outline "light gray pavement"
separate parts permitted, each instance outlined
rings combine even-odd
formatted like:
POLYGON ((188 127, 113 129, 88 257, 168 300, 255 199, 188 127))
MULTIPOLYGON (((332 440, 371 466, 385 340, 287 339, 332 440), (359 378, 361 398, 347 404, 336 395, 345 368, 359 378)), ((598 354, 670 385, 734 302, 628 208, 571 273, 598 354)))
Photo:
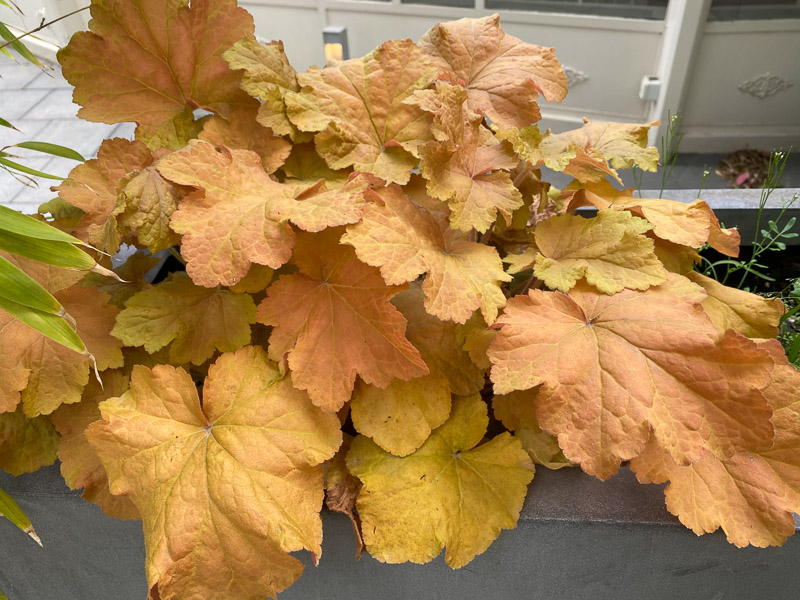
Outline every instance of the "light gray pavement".
MULTIPOLYGON (((24 141, 44 141, 67 146, 79 152, 87 159, 94 157, 103 139, 111 137, 131 138, 133 134, 133 124, 120 124, 110 125, 86 122, 77 117, 78 106, 71 102, 71 87, 63 78, 57 65, 50 71, 45 72, 31 65, 14 63, 4 57, 0 57, 0 117, 12 122, 20 132, 0 126, 0 148, 24 141)), ((29 187, 16 180, 7 172, 0 170, 0 204, 28 213, 35 213, 40 204, 53 198, 55 194, 49 190, 52 185, 57 185, 58 181, 40 179, 38 187, 29 187)), ((54 157, 19 149, 12 149, 8 151, 26 158, 21 163, 32 168, 55 175, 66 176, 78 163, 71 160, 54 157)))

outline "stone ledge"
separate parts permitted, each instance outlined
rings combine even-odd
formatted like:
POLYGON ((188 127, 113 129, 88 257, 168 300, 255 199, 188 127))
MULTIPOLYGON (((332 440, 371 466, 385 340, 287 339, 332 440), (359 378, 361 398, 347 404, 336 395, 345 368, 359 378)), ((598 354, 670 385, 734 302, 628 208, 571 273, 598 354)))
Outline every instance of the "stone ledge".
MULTIPOLYGON (((538 470, 516 530, 504 531, 485 553, 457 572, 448 568, 441 557, 427 565, 384 565, 367 555, 354 563, 354 540, 348 519, 338 514, 325 514, 323 553, 319 568, 312 567, 307 552, 299 557, 309 566, 294 587, 279 595, 279 600, 506 600, 534 599, 549 600, 763 600, 795 600, 800 586, 800 537, 792 538, 782 548, 736 549, 719 533, 698 537, 678 523, 664 508, 662 486, 640 486, 626 468, 608 482, 600 482, 574 469, 538 470)), ((56 466, 22 477, 0 476, 0 485, 14 496, 32 519, 45 545, 43 550, 4 519, 3 543, 0 547, 0 586, 11 600, 108 600, 140 600, 146 596, 143 537, 139 523, 111 519, 64 487, 56 466)))

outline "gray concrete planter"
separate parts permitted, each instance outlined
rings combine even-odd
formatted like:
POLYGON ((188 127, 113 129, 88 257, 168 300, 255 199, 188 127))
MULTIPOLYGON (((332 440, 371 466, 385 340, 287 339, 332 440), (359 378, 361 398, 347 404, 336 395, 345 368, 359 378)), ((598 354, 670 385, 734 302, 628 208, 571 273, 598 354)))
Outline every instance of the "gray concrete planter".
MULTIPOLYGON (((504 532, 485 553, 457 572, 448 568, 440 558, 428 565, 384 565, 366 555, 357 563, 353 561, 354 545, 350 523, 340 515, 325 513, 323 555, 319 567, 310 566, 294 586, 279 596, 279 600, 513 600, 530 599, 553 600, 796 600, 800 586, 800 536, 791 538, 782 548, 738 549, 728 544, 721 533, 697 537, 665 511, 661 486, 641 486, 627 469, 604 484, 572 468, 554 472, 540 469, 534 480, 517 529, 504 532)), ((0 559, 0 586, 11 600, 143 600, 146 596, 143 537, 139 522, 124 522, 109 518, 63 485, 56 466, 23 477, 0 476, 0 484, 13 495, 35 523, 44 544, 43 550, 4 520, 0 559)))
MULTIPOLYGON (((441 558, 428 565, 384 565, 366 555, 356 564, 351 524, 341 515, 325 513, 323 554, 319 568, 309 565, 301 579, 278 598, 282 600, 528 600, 796 600, 800 595, 800 535, 790 539, 781 549, 733 548, 720 532, 698 538, 665 510, 662 486, 641 486, 626 469, 605 484, 573 468, 558 471, 538 470, 516 530, 503 532, 485 553, 457 572, 449 569, 441 558)), ((3 536, 0 551, 0 587, 11 600, 144 600, 148 591, 144 573, 144 544, 140 523, 113 520, 66 488, 55 465, 18 478, 0 472, 0 485, 14 496, 33 521, 44 544, 43 550, 6 520, 0 520, 3 536)), ((706 190, 702 194, 726 226, 739 228, 745 244, 753 238, 760 190, 706 190)), ((764 221, 775 217, 782 204, 800 189, 777 190, 767 207, 764 221)), ((666 190, 665 197, 690 203, 696 197, 695 190, 666 190)), ((642 197, 658 197, 658 191, 643 190, 642 197)), ((800 218, 800 203, 789 214, 800 218)), ((800 237, 786 242, 800 245, 800 237)))

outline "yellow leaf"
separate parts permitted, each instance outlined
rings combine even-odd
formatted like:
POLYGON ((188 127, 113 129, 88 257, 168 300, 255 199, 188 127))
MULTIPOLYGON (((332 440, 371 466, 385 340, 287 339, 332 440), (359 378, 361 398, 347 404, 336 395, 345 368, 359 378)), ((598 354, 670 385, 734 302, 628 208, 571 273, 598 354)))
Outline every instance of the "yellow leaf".
POLYGON ((361 383, 356 387, 350 404, 352 421, 356 431, 370 438, 383 449, 396 456, 407 456, 419 448, 425 441, 433 430, 446 421, 450 413, 451 401, 450 386, 446 378, 439 374, 433 374, 407 381, 394 380, 385 390, 361 383))
POLYGON ((232 69, 243 70, 241 86, 246 92, 262 102, 258 110, 258 120, 260 124, 271 129, 279 135, 288 135, 296 142, 302 141, 303 134, 299 133, 287 116, 285 99, 286 93, 299 91, 296 72, 285 55, 283 41, 274 41, 262 45, 252 36, 247 36, 239 41, 223 54, 223 58, 227 61, 232 69))
POLYGON ((646 171, 656 171, 658 164, 658 149, 647 145, 648 132, 651 126, 659 125, 657 121, 644 124, 593 122, 585 119, 582 128, 556 134, 546 131, 543 135, 535 125, 518 131, 511 129, 503 129, 498 132, 503 138, 513 142, 515 151, 525 160, 534 165, 544 165, 553 170, 565 172, 581 182, 601 182, 609 175, 620 181, 616 169, 629 168, 635 166, 646 171))
POLYGON ((464 323, 479 307, 488 323, 492 323, 506 300, 499 284, 512 278, 504 272, 500 257, 494 248, 485 245, 462 240, 460 235, 440 225, 430 213, 405 196, 401 188, 395 185, 378 191, 369 191, 368 196, 374 201, 365 207, 362 222, 348 228, 341 241, 353 246, 359 259, 373 266, 380 267, 383 278, 391 286, 413 281, 423 274, 427 274, 422 286, 425 296, 425 309, 441 319, 464 323))
POLYGON ((453 569, 463 566, 485 550, 502 530, 515 527, 529 484, 533 477, 533 467, 518 441, 506 432, 479 446, 488 425, 487 408, 479 396, 454 399, 452 412, 447 422, 437 429, 417 451, 406 457, 391 456, 363 435, 356 438, 347 457, 347 468, 364 483, 357 504, 362 523, 364 540, 370 553, 381 562, 396 563, 408 561, 419 563, 430 562, 446 546, 445 560, 453 569))
POLYGON ((193 379, 183 369, 166 366, 133 369, 130 392, 100 404, 103 420, 90 426, 86 435, 108 471, 112 494, 128 494, 141 513, 146 539, 148 584, 157 587, 162 598, 184 598, 261 600, 286 588, 301 574, 303 564, 286 553, 306 549, 319 556, 322 532, 319 514, 323 499, 322 462, 333 456, 342 441, 337 416, 324 414, 312 405, 306 394, 293 388, 290 378, 283 378, 259 347, 248 347, 220 357, 210 369, 204 386, 202 407, 193 379))
POLYGON ((653 252, 654 242, 642 234, 650 229, 650 225, 645 221, 629 214, 610 211, 600 211, 597 217, 588 219, 571 215, 556 216, 539 224, 535 231, 535 240, 539 253, 535 258, 534 274, 550 288, 566 292, 574 286, 583 277, 602 292, 612 294, 627 288, 643 290, 666 281, 666 270, 653 252))
POLYGON ((250 343, 251 335, 250 325, 255 322, 255 304, 250 296, 216 288, 204 288, 194 285, 190 279, 183 274, 176 274, 170 279, 135 295, 126 302, 126 308, 119 314, 112 334, 129 346, 143 346, 147 352, 152 353, 170 344, 170 362, 177 364, 188 363, 199 365, 211 357, 215 351, 230 352, 250 343))

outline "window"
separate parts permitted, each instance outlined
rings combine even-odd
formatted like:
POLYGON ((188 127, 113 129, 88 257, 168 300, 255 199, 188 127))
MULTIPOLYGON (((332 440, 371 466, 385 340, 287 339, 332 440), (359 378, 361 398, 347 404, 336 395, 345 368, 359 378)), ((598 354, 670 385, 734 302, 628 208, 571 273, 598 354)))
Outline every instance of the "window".
POLYGON ((432 5, 453 7, 466 8, 474 8, 474 0, 401 0, 403 4, 432 5))
POLYGON ((708 20, 727 21, 733 20, 766 19, 800 19, 800 0, 713 0, 708 20))
POLYGON ((668 0, 486 0, 486 8, 525 11, 555 12, 649 19, 662 20, 665 15, 668 0))

